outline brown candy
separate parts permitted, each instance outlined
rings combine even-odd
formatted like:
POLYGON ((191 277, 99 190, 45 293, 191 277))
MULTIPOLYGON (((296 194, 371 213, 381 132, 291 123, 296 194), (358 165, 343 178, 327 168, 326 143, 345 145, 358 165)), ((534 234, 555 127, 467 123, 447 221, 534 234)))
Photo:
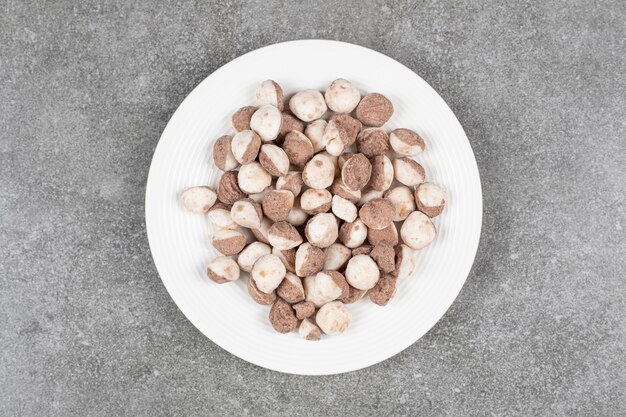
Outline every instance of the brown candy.
POLYGON ((352 190, 360 190, 364 188, 370 180, 372 169, 371 163, 363 154, 357 153, 345 162, 341 171, 341 177, 345 185, 352 190))
POLYGON ((280 333, 288 333, 295 330, 298 326, 298 320, 292 307, 284 300, 278 297, 276 301, 272 306, 269 313, 269 320, 273 328, 280 333))
POLYGON ((381 230, 393 223, 392 222, 394 217, 395 211, 393 204, 388 200, 381 198, 374 198, 363 205, 359 211, 359 217, 368 228, 371 229, 381 230))
POLYGON ((228 171, 223 173, 221 177, 218 184, 217 193, 218 200, 226 204, 233 204, 237 201, 248 196, 239 188, 237 177, 239 172, 235 171, 228 171))
POLYGON ((379 127, 386 123, 391 117, 394 111, 392 102, 380 93, 370 93, 363 98, 356 109, 356 116, 364 125, 369 126, 379 127))

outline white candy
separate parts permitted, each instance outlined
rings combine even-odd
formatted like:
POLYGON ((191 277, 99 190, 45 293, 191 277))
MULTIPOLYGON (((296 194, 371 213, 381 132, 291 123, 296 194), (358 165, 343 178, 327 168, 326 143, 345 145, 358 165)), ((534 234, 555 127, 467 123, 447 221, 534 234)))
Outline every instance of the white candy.
POLYGON ((274 255, 268 254, 260 257, 254 265, 251 271, 251 276, 259 290, 267 294, 272 292, 280 285, 286 274, 286 268, 280 259, 274 255))
POLYGON ((283 221, 284 222, 278 222, 273 224, 268 233, 268 240, 271 245, 281 250, 287 250, 296 247, 302 243, 302 238, 294 227, 288 223, 283 221))
POLYGON ((322 189, 326 188, 332 185, 335 175, 335 166, 332 160, 323 154, 316 154, 305 166, 302 175, 304 183, 311 188, 322 189))
POLYGON ((203 186, 190 187, 181 194, 181 202, 184 208, 192 213, 201 214, 206 214, 215 203, 217 199, 217 194, 211 188, 203 186))
POLYGON ((240 275, 240 271, 236 262, 229 257, 223 256, 219 256, 212 261, 209 265, 207 271, 208 276, 214 281, 220 283, 228 282, 237 280, 240 275))
POLYGON ((344 266, 348 261, 351 257, 351 250, 342 244, 338 243, 334 243, 325 250, 325 260, 323 270, 338 270, 344 266))
POLYGON ((361 220, 357 218, 354 222, 350 223, 344 223, 342 226, 340 239, 343 244, 349 248, 353 249, 359 247, 366 241, 368 228, 361 220))
POLYGON ((289 170, 289 160, 287 155, 283 149, 278 146, 271 144, 265 144, 260 147, 259 160, 264 167, 270 174, 278 176, 287 174, 289 170))
POLYGON ((346 268, 345 275, 346 279, 350 285, 358 289, 364 290, 368 290, 374 287, 380 277, 380 272, 377 265, 373 259, 367 255, 357 255, 351 258, 346 268))
POLYGON ((418 211, 415 211, 407 217, 402 226, 400 232, 402 239, 406 245, 415 250, 418 250, 423 248, 430 244, 436 237, 436 228, 428 216, 418 211))
POLYGON ((343 303, 336 301, 327 304, 321 307, 316 316, 316 321, 321 330, 325 333, 331 335, 342 334, 349 326, 353 317, 343 303))
POLYGON ((276 107, 281 110, 284 104, 282 102, 284 98, 283 92, 281 88, 275 81, 271 80, 266 80, 261 83, 255 94, 257 108, 266 105, 271 105, 276 107))
POLYGON ((326 128, 327 124, 326 120, 320 119, 312 122, 307 126, 304 133, 309 139, 313 146, 315 154, 319 152, 325 148, 326 144, 323 139, 324 132, 326 128))
POLYGON ((234 221, 241 226, 252 229, 257 229, 261 227, 262 213, 257 204, 259 204, 247 199, 241 200, 234 203, 231 209, 231 216, 234 221))
POLYGON ((407 158, 398 158, 393 161, 393 166, 396 180, 401 183, 408 186, 414 186, 424 182, 424 170, 414 161, 407 158))
POLYGON ((330 213, 321 213, 312 217, 307 223, 305 231, 308 241, 312 244, 321 248, 325 248, 333 244, 336 240, 338 236, 338 224, 334 215, 330 213))
POLYGON ((351 202, 337 195, 332 197, 332 211, 338 218, 350 223, 354 221, 357 217, 357 207, 351 202))
POLYGON ((340 297, 342 293, 342 291, 340 287, 336 285, 331 276, 323 272, 319 272, 315 275, 304 278, 305 300, 311 302, 317 307, 320 307, 327 303, 332 301, 340 297))
POLYGON ((257 161, 249 164, 241 166, 240 170, 238 172, 238 183, 241 190, 248 194, 260 193, 261 192, 271 185, 272 177, 257 161))
POLYGON ((330 109, 337 113, 350 113, 356 108, 361 98, 359 90, 348 81, 344 79, 337 79, 331 83, 325 93, 325 99, 327 104, 330 109))
POLYGON ((345 148, 345 144, 343 140, 340 136, 340 132, 335 122, 331 120, 327 125, 322 139, 325 144, 326 150, 329 154, 335 156, 339 156, 343 152, 345 148))
POLYGON ((260 138, 256 133, 250 130, 245 130, 236 134, 231 141, 231 150, 234 157, 240 164, 246 164, 252 162, 257 156, 260 145, 260 138))
POLYGON ((230 214, 230 210, 226 208, 222 207, 213 208, 208 212, 207 216, 211 222, 215 227, 219 229, 223 229, 234 230, 238 228, 238 223, 234 222, 230 214))
POLYGON ((300 205, 303 211, 310 214, 317 214, 321 212, 327 212, 330 208, 333 196, 327 189, 316 189, 310 188, 302 193, 300 200, 300 205))
POLYGON ((327 108, 324 98, 320 92, 312 89, 304 90, 297 93, 290 99, 289 106, 294 115, 303 121, 308 122, 318 119, 323 116, 327 109, 327 108))
POLYGON ((340 297, 343 293, 342 289, 333 278, 331 275, 322 271, 315 275, 315 286, 316 290, 320 297, 328 302, 336 299, 340 297))
POLYGON ((312 340, 312 341, 320 339, 321 332, 319 328, 308 319, 304 319, 301 323, 298 332, 301 337, 307 340, 312 340))
POLYGON ((238 256, 237 261, 238 264, 241 269, 246 272, 250 272, 252 270, 253 266, 258 259, 262 256, 271 254, 271 250, 270 246, 264 243, 256 241, 252 243, 242 250, 238 256))
POLYGON ((309 217, 309 216, 300 206, 299 200, 294 201, 294 205, 290 211, 287 218, 287 222, 297 227, 305 224, 309 217))
POLYGON ((398 186, 385 193, 385 198, 393 203, 395 211, 393 221, 397 222, 405 220, 409 214, 416 210, 416 205, 412 190, 405 186, 398 186))
POLYGON ((405 244, 401 244, 399 247, 400 254, 396 257, 396 261, 400 260, 400 263, 396 265, 397 278, 400 279, 406 278, 413 274, 416 265, 415 260, 415 252, 405 244))
POLYGON ((250 122, 250 126, 260 137, 265 142, 273 141, 278 136, 282 122, 282 114, 277 108, 271 105, 264 105, 257 110, 252 116, 250 122))

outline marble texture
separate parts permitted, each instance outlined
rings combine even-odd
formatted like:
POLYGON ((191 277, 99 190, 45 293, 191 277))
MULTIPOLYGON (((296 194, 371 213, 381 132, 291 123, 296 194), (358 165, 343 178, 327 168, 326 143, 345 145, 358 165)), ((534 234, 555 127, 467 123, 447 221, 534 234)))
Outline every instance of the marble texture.
POLYGON ((340 1, 319 5, 303 1, 252 2, 60 1, 0 0, 0 317, 0 416, 189 416, 200 415, 397 416, 408 415, 449 416, 611 416, 626 415, 626 216, 624 206, 626 175, 626 3, 621 1, 517 2, 485 1, 340 1), (359 372, 327 377, 290 376, 258 368, 226 353, 197 331, 171 301, 154 268, 145 233, 143 199, 150 158, 168 119, 189 91, 211 72, 241 54, 274 42, 304 38, 336 39, 367 46, 395 58, 418 73, 444 97, 463 124, 474 149, 482 177, 484 196, 484 226, 476 262, 462 293, 443 319, 420 341, 392 359, 359 372))

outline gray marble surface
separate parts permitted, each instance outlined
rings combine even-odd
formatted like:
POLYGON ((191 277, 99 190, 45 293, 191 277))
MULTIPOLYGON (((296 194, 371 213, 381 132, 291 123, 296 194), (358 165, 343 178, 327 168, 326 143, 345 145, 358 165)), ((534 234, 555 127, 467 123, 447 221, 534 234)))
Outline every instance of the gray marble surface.
POLYGON ((318 5, 303 1, 257 2, 181 2, 169 5, 158 1, 0 1, 0 416, 193 416, 197 415, 382 416, 420 415, 437 416, 626 416, 626 218, 624 206, 626 174, 625 1, 461 2, 342 1, 318 5), (484 191, 484 226, 475 265, 458 299, 442 320, 420 341, 388 361, 358 372, 328 377, 289 376, 258 368, 226 353, 198 332, 177 309, 160 281, 151 258, 144 227, 144 187, 153 150, 170 116, 188 93, 211 72, 241 54, 267 44, 299 38, 337 39, 366 46, 391 56, 416 71, 445 98, 465 128, 478 160, 484 191))

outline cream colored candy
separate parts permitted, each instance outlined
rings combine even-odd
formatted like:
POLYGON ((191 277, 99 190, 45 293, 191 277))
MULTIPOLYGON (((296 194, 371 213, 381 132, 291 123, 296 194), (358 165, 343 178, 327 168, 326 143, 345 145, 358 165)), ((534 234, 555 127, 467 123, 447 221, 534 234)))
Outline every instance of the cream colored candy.
POLYGON ((240 271, 236 262, 231 258, 224 256, 219 256, 210 263, 207 269, 207 274, 209 278, 215 282, 220 283, 232 282, 238 279, 240 275, 240 271))
POLYGON ((331 300, 337 299, 349 295, 349 285, 343 274, 337 271, 331 270, 323 271, 315 275, 316 286, 316 290, 321 297, 331 300))
POLYGON ((232 152, 231 147, 231 143, 232 137, 228 135, 224 135, 216 140, 213 147, 213 156, 214 162, 217 167, 223 171, 229 171, 235 169, 239 164, 235 158, 232 152))
POLYGON ((325 148, 326 144, 323 137, 327 124, 326 120, 320 119, 309 123, 304 132, 309 139, 314 148, 314 152, 317 153, 321 151, 325 148))
POLYGON ((416 265, 415 260, 415 251, 406 245, 402 244, 397 246, 395 250, 395 266, 394 270, 391 274, 399 279, 403 279, 408 277, 412 274, 414 270, 416 265))
POLYGON ((349 284, 357 289, 366 290, 374 287, 380 276, 380 271, 375 261, 369 255, 356 255, 350 259, 346 268, 345 276, 349 284))
POLYGON ((284 96, 283 91, 279 84, 272 80, 267 80, 262 82, 255 93, 256 103, 257 106, 271 105, 282 111, 284 107, 284 96))
POLYGON ((327 189, 318 189, 310 188, 302 193, 300 200, 300 205, 303 211, 308 214, 313 215, 330 211, 333 195, 327 189))
POLYGON ((320 248, 325 248, 333 244, 336 240, 338 236, 338 225, 337 220, 333 214, 329 213, 321 213, 312 217, 307 223, 305 229, 305 233, 307 238, 310 243, 320 248))
POLYGON ((257 133, 264 142, 268 142, 276 139, 280 131, 282 120, 282 115, 279 109, 271 105, 263 105, 251 116, 250 125, 251 129, 257 133))
POLYGON ((261 144, 261 139, 258 134, 251 130, 245 130, 236 134, 231 141, 231 150, 234 157, 240 164, 248 164, 254 161, 257 157, 261 144))
POLYGON ((338 301, 333 301, 321 307, 316 316, 316 322, 323 332, 329 335, 335 335, 340 334, 347 330, 351 322, 352 318, 351 314, 345 306, 344 304, 338 301))
POLYGON ((204 186, 199 186, 193 187, 187 189, 182 193, 180 198, 182 206, 189 212, 197 214, 206 214, 215 203, 217 199, 217 194, 211 188, 204 186))
POLYGON ((218 202, 212 207, 207 214, 207 216, 215 228, 222 229, 236 230, 239 227, 237 223, 233 221, 230 212, 231 207, 225 204, 218 202))
POLYGON ((261 209, 261 205, 253 200, 251 198, 240 200, 234 203, 231 209, 231 216, 234 221, 241 226, 252 229, 257 229, 261 227, 261 221, 263 217, 263 213, 261 209))
POLYGON ((238 172, 237 181, 240 189, 244 192, 248 194, 260 193, 261 192, 271 185, 272 177, 258 162, 253 162, 242 166, 238 172))
POLYGON ((317 154, 305 165, 302 174, 303 182, 311 188, 322 189, 329 187, 332 185, 335 175, 335 165, 332 160, 323 154, 317 154))
POLYGON ((414 186, 423 182, 425 177, 425 172, 423 167, 415 161, 406 157, 401 158, 396 158, 393 162, 394 171, 396 180, 401 183, 408 186, 414 186))
POLYGON ((300 202, 298 198, 294 203, 294 205, 288 214, 287 218, 287 222, 297 227, 305 224, 309 217, 309 216, 300 206, 300 202))
POLYGON ((360 94, 358 89, 352 85, 350 81, 343 79, 334 80, 327 89, 324 95, 328 108, 337 113, 350 113, 356 108, 361 98, 360 94))
POLYGON ((397 222, 405 220, 416 208, 412 190, 407 187, 402 185, 389 190, 384 194, 384 198, 392 202, 394 206, 394 216, 393 221, 397 222))
POLYGON ((424 151, 425 145, 424 140, 415 132, 411 130, 402 128, 393 130, 389 136, 390 144, 394 151, 401 155, 410 156, 414 156, 424 151))
POLYGON ((259 290, 267 294, 275 290, 280 284, 284 278, 287 272, 285 267, 281 261, 277 256, 269 254, 261 256, 255 263, 251 271, 251 276, 259 290))
POLYGON ((444 209, 447 199, 445 190, 439 185, 432 183, 422 183, 415 189, 415 200, 417 204, 417 208, 422 212, 431 218, 439 215, 444 209))
POLYGON ((312 89, 304 90, 297 93, 290 99, 289 104, 290 109, 296 117, 305 122, 310 122, 323 116, 327 109, 327 108, 324 98, 320 92, 312 89))
POLYGON ((241 232, 234 230, 220 230, 215 232, 212 238, 212 246, 221 253, 226 256, 232 256, 238 254, 243 249, 246 244, 246 237, 241 232))
POLYGON ((346 134, 345 130, 341 129, 338 124, 331 120, 326 127, 323 135, 322 140, 325 144, 325 149, 330 155, 337 156, 341 155, 344 150, 346 146, 345 143, 348 139, 344 137, 346 134))
POLYGON ((357 218, 354 222, 350 223, 344 223, 341 227, 339 233, 339 240, 347 247, 353 249, 357 247, 362 245, 365 241, 367 237, 368 229, 364 223, 359 219, 357 218))
POLYGON ((271 250, 270 246, 264 243, 257 241, 250 244, 243 249, 239 254, 237 258, 237 262, 242 271, 250 272, 255 262, 262 256, 271 254, 271 250))
POLYGON ((281 250, 285 250, 293 248, 301 244, 303 240, 302 238, 294 226, 285 221, 281 221, 273 224, 268 232, 268 239, 271 245, 281 250))
POLYGON ((352 202, 337 195, 332 197, 332 211, 336 217, 347 222, 353 222, 357 217, 357 208, 352 202))
POLYGON ((323 271, 311 276, 304 278, 304 284, 306 301, 313 303, 316 307, 320 307, 327 303, 332 301, 342 296, 347 289, 347 284, 343 275, 335 271, 323 271))
POLYGON ((312 341, 316 341, 320 340, 321 336, 321 332, 320 328, 308 319, 304 319, 301 323, 298 331, 300 336, 306 340, 312 341))
POLYGON ((325 249, 325 256, 323 270, 342 270, 347 264, 352 255, 351 253, 351 249, 347 247, 340 243, 335 243, 325 249))
POLYGON ((286 175, 289 170, 289 160, 287 155, 283 149, 278 146, 271 144, 265 144, 261 146, 259 156, 259 162, 264 169, 271 175, 276 176, 286 175))
POLYGON ((436 229, 429 217, 419 211, 415 211, 408 216, 401 227, 400 234, 404 243, 414 250, 419 250, 429 245, 436 238, 436 229))
POLYGON ((295 259, 295 270, 297 275, 301 277, 313 275, 322 270, 324 265, 325 255, 323 250, 307 242, 303 242, 297 249, 295 259))
POLYGON ((304 184, 302 180, 302 173, 299 171, 291 171, 284 175, 279 177, 276 182, 276 190, 286 190, 291 191, 295 198, 301 193, 302 188, 304 184))

